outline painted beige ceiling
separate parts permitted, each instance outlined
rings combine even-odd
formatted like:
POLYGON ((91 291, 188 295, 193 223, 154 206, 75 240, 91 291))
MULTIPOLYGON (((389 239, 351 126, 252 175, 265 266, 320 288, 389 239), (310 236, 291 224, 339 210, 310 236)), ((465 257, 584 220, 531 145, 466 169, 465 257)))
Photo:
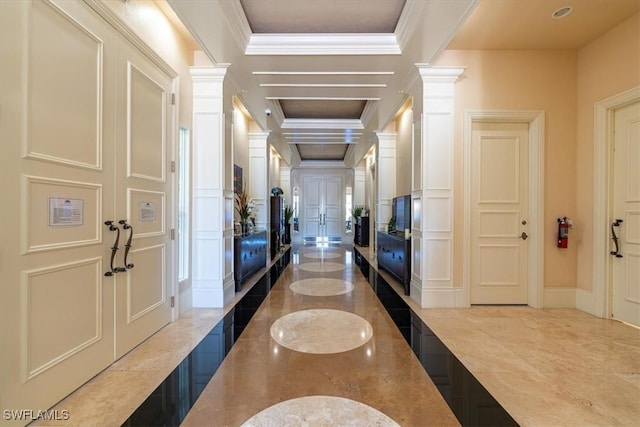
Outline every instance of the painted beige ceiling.
POLYGON ((269 142, 290 166, 304 165, 304 160, 341 159, 346 167, 357 164, 376 140, 375 132, 383 130, 406 100, 406 94, 419 80, 416 64, 432 64, 443 49, 578 49, 640 10, 640 0, 166 0, 214 63, 228 66, 225 81, 226 95, 236 95, 258 126, 270 131, 269 142), (552 12, 566 5, 573 6, 573 13, 564 19, 551 19, 552 12))
POLYGON ((447 49, 503 49, 507 50, 520 49, 578 49, 640 10, 640 0, 481 0, 476 8, 449 45, 447 49), (552 13, 565 5, 573 8, 572 14, 560 19, 551 19, 552 13))

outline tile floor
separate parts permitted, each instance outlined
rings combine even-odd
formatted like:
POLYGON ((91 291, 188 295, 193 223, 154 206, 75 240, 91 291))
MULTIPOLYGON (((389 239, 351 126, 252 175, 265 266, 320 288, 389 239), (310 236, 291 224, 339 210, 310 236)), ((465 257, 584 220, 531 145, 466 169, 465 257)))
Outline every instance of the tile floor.
MULTIPOLYGON (((239 425, 300 425, 302 415, 316 425, 342 424, 342 420, 361 420, 361 424, 416 426, 459 424, 354 263, 350 249, 341 247, 319 248, 296 247, 291 262, 185 419, 184 426, 239 425), (330 328, 336 319, 343 324, 341 331, 330 328), (313 328, 323 320, 328 322, 324 328, 313 328), (291 313, 304 313, 285 321, 291 313), (354 316, 348 319, 338 318, 346 313, 354 316), (306 400, 308 396, 322 396, 313 401, 306 400), (280 318, 281 328, 272 326, 280 318)), ((519 424, 549 426, 601 425, 640 425, 640 330, 612 321, 595 318, 578 310, 537 310, 524 307, 475 307, 468 309, 420 309, 395 286, 395 290, 519 424)), ((36 425, 120 426, 130 415, 224 315, 227 309, 195 309, 163 329, 56 406, 69 411, 70 420, 56 424, 40 422, 36 425)), ((375 264, 368 249, 361 250, 366 259, 375 264)), ((253 285, 246 283, 236 301, 253 285)))

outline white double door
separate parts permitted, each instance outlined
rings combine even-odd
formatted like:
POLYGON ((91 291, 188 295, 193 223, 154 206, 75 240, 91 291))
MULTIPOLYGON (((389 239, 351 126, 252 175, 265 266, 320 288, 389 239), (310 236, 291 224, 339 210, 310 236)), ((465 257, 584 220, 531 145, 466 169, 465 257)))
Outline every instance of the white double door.
POLYGON ((169 165, 172 136, 172 78, 154 60, 150 59, 83 2, 0 2, 0 90, 2 97, 0 208, 1 227, 0 320, 2 327, 2 355, 0 400, 4 409, 47 409, 170 321, 170 295, 172 271, 172 249, 169 237, 171 192, 169 165), (125 247, 132 234, 131 247, 125 247), (104 222, 113 221, 111 229, 104 222))
MULTIPOLYGON (((614 116, 615 126, 613 165, 613 207, 610 222, 620 224, 610 228, 616 233, 618 240, 618 256, 612 257, 613 304, 612 317, 640 327, 640 102, 636 102, 616 111, 614 116)), ((616 247, 612 244, 611 251, 615 252, 616 247)))
POLYGON ((342 194, 344 193, 342 177, 336 176, 304 176, 303 180, 302 209, 304 213, 303 222, 303 236, 305 240, 326 241, 341 241, 344 228, 342 194))

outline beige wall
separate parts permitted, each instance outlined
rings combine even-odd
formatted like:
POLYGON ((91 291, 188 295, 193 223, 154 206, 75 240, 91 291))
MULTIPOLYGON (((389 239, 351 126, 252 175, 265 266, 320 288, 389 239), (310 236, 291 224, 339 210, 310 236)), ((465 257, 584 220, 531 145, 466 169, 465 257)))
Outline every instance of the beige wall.
MULTIPOLYGON (((546 118, 544 221, 544 282, 545 286, 576 286, 577 251, 575 240, 571 241, 568 249, 562 250, 556 248, 556 217, 565 215, 575 219, 581 218, 576 211, 576 89, 577 53, 573 51, 445 51, 438 59, 436 66, 465 66, 466 70, 456 85, 455 144, 455 188, 463 189, 463 111, 468 110, 541 110, 545 112, 546 118)), ((463 193, 459 190, 455 192, 455 230, 463 230, 463 193)), ((462 260, 462 232, 456 232, 454 238, 454 260, 462 260)), ((454 285, 462 286, 462 262, 456 262, 454 268, 454 285)))
POLYGON ((411 194, 411 188, 412 168, 411 170, 412 160, 411 154, 412 148, 412 110, 409 104, 406 109, 397 117, 396 122, 397 141, 396 142, 396 196, 411 194))
POLYGON ((175 71, 179 74, 179 93, 178 98, 179 118, 179 125, 191 130, 192 116, 192 83, 189 69, 193 64, 194 50, 195 46, 194 41, 185 39, 182 34, 158 6, 155 1, 147 0, 137 0, 125 3, 120 1, 108 1, 104 3, 126 24, 156 53, 175 71))
POLYGON ((619 25, 579 50, 577 56, 577 86, 578 90, 577 107, 577 209, 580 214, 577 218, 574 234, 576 238, 577 250, 577 283, 579 288, 590 290, 592 286, 593 240, 592 224, 593 220, 593 213, 594 115, 594 104, 605 99, 640 85, 640 14, 636 14, 619 25))
POLYGON ((239 108, 234 108, 233 129, 233 151, 234 155, 233 159, 233 163, 241 167, 243 171, 243 181, 248 182, 249 180, 249 141, 248 137, 250 120, 239 108))

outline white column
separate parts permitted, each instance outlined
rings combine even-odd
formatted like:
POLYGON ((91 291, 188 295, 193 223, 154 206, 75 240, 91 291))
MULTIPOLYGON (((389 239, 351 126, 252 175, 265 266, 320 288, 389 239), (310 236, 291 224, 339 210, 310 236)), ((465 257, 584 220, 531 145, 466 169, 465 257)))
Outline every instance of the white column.
POLYGON ((361 167, 354 167, 354 177, 353 200, 353 206, 365 206, 365 167, 363 166, 361 167))
POLYGON ((192 154, 193 174, 192 255, 193 253, 192 279, 193 307, 222 307, 234 297, 232 254, 233 250, 233 194, 229 189, 225 189, 225 171, 229 166, 225 164, 226 155, 225 150, 224 129, 225 119, 223 111, 223 82, 227 67, 192 67, 191 72, 193 83, 193 149, 192 154))
POLYGON ((281 160, 280 167, 280 185, 283 190, 285 199, 285 204, 293 206, 293 195, 291 185, 291 168, 287 166, 283 166, 283 162, 281 160))
POLYGON ((423 84, 422 148, 421 189, 414 193, 414 234, 412 239, 413 253, 413 269, 411 288, 411 298, 417 301, 421 307, 456 307, 462 303, 462 289, 454 289, 453 285, 454 187, 454 109, 455 83, 465 69, 460 67, 431 67, 418 65, 423 84))
POLYGON ((397 133, 391 132, 376 132, 378 139, 378 143, 376 171, 377 194, 376 203, 376 223, 377 231, 383 231, 392 216, 392 200, 396 195, 396 147, 397 133))
POLYGON ((249 140, 249 176, 248 187, 249 197, 253 199, 257 207, 256 220, 256 227, 260 229, 269 229, 269 215, 270 205, 269 201, 270 191, 269 185, 268 150, 268 145, 267 140, 270 132, 249 132, 248 136, 249 140))

